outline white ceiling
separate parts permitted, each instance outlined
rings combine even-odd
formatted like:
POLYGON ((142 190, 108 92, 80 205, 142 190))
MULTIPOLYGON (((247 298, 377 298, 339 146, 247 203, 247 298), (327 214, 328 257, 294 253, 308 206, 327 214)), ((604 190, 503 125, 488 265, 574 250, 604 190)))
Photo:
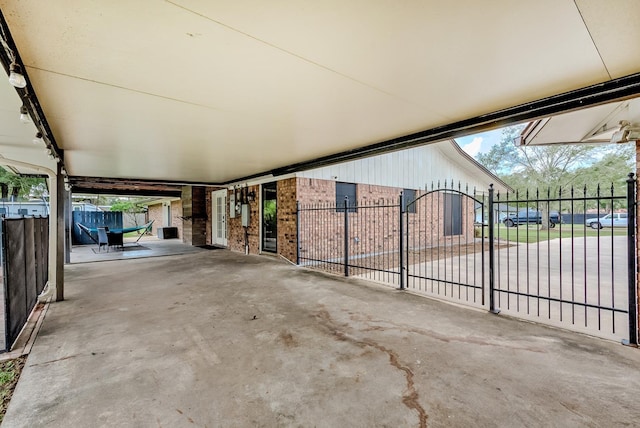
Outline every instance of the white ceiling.
MULTIPOLYGON (((640 2, 636 1, 543 0, 515 2, 511 0, 407 1, 401 2, 324 0, 311 3, 291 0, 269 1, 143 0, 129 1, 68 0, 64 1, 0 0, 1 8, 58 145, 65 151, 65 165, 71 175, 219 183, 447 124, 579 88, 640 72, 640 2)), ((0 114, 17 118, 16 104, 4 96, 0 101, 0 114)), ((12 133, 11 144, 22 140, 12 133)), ((6 150, 3 138, 0 153, 6 150)))

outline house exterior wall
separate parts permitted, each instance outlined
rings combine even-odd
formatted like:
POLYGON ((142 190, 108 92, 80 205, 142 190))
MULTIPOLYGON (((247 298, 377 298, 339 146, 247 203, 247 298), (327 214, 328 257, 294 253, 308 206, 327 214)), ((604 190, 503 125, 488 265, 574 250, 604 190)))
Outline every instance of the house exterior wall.
MULTIPOLYGON (((295 177, 277 181, 277 211, 277 253, 295 263, 297 259, 296 246, 297 241, 296 202, 303 208, 320 206, 326 209, 301 213, 301 222, 307 226, 302 232, 301 247, 308 253, 334 253, 336 257, 343 257, 344 212, 337 212, 335 208, 336 196, 336 181, 295 177)), ((399 250, 399 198, 402 188, 363 184, 356 184, 358 205, 371 208, 359 208, 357 212, 349 212, 349 256, 360 256, 399 250)), ((406 214, 407 228, 411 234, 413 243, 417 243, 417 249, 438 245, 463 244, 472 242, 474 235, 474 205, 472 199, 463 198, 462 215, 463 223, 461 235, 444 236, 444 207, 441 193, 435 193, 421 198, 417 205, 417 212, 406 214)), ((249 254, 260 253, 260 199, 261 185, 248 186, 248 191, 256 194, 255 200, 249 203, 251 215, 247 238, 249 254)), ((245 252, 245 231, 241 224, 240 213, 231 219, 227 211, 228 248, 234 251, 245 252)), ((417 198, 426 192, 418 191, 417 198)), ((228 199, 234 192, 229 190, 228 199)))
MULTIPOLYGON (((162 202, 159 203, 153 204, 148 206, 148 221, 154 220, 151 231, 151 234, 157 236, 157 229, 168 225, 163 224, 163 212, 164 208, 162 202)), ((178 238, 182 238, 183 234, 182 229, 183 229, 182 218, 182 204, 181 200, 174 200, 167 203, 170 203, 171 217, 171 227, 176 227, 178 232, 178 238)))
MULTIPOLYGON (((384 186, 358 184, 356 188, 358 207, 356 211, 347 213, 349 233, 349 257, 398 252, 400 247, 399 216, 400 192, 404 189, 384 186)), ((302 209, 300 234, 301 256, 313 259, 339 259, 344 257, 345 213, 335 209, 336 200, 335 181, 299 178, 297 190, 302 209)), ((406 224, 405 229, 410 235, 409 245, 411 250, 420 250, 437 246, 461 245, 473 242, 475 216, 473 199, 462 196, 461 202, 462 222, 461 233, 445 237, 444 231, 445 227, 444 197, 442 192, 430 193, 422 197, 425 191, 417 191, 416 196, 415 212, 404 213, 403 220, 406 224)))
MULTIPOLYGON (((315 204, 336 205, 336 181, 357 184, 357 200, 359 204, 377 207, 349 214, 350 238, 355 243, 348 248, 351 255, 361 255, 399 247, 398 229, 399 215, 399 194, 404 189, 416 190, 416 197, 446 182, 448 187, 454 182, 479 193, 486 192, 491 182, 499 181, 467 155, 462 153, 453 140, 442 142, 296 173, 294 177, 277 180, 277 253, 291 261, 296 262, 296 200, 302 205, 315 204)), ((454 238, 443 236, 444 228, 442 207, 435 213, 430 213, 418 207, 420 214, 408 214, 408 226, 422 246, 451 242, 454 238)), ((337 243, 344 230, 344 213, 339 213, 334 209, 325 210, 326 218, 313 220, 324 224, 324 229, 308 231, 310 239, 316 247, 330 244, 336 246, 334 253, 343 252, 345 248, 337 243)), ((258 253, 260 249, 260 205, 261 185, 249 186, 249 191, 254 191, 257 197, 251 204, 251 225, 248 229, 248 248, 250 253, 258 253)), ((230 218, 227 211, 228 247, 236 251, 245 251, 245 238, 239 214, 235 219, 230 218)), ((455 236, 455 242, 464 243, 473 238, 475 214, 473 202, 465 199, 463 221, 463 234, 455 236)), ((433 205, 432 196, 427 196, 420 203, 424 205, 433 205)), ((498 188, 505 185, 497 183, 498 188)))
MULTIPOLYGON (((256 196, 252 202, 249 202, 250 212, 250 225, 247 229, 248 252, 251 254, 257 254, 260 250, 260 211, 259 207, 260 201, 260 185, 248 186, 247 192, 255 192, 256 196)), ((234 219, 229 216, 229 203, 227 203, 227 220, 228 248, 234 251, 245 252, 245 229, 242 225, 241 219, 241 215, 238 211, 234 219)), ((230 198, 234 191, 230 190, 227 196, 227 202, 230 198)), ((240 201, 239 192, 238 192, 236 201, 240 201)))
POLYGON ((149 221, 153 221, 151 231, 152 235, 157 235, 157 231, 158 227, 162 227, 162 212, 163 206, 161 202, 156 204, 150 205, 149 204, 147 213, 149 221))
MULTIPOLYGON (((182 204, 181 200, 175 200, 170 202, 171 214, 171 227, 176 227, 178 232, 178 238, 183 237, 182 204)), ((159 221, 162 223, 162 216, 159 221)))
POLYGON ((297 173, 297 177, 367 184, 395 188, 424 189, 431 189, 432 183, 437 186, 438 180, 460 182, 463 186, 467 185, 471 188, 475 187, 477 191, 486 193, 490 182, 494 184, 497 191, 502 191, 506 190, 496 177, 491 177, 476 163, 460 153, 452 141, 441 142, 336 164, 297 173))
POLYGON ((298 183, 296 178, 281 180, 277 182, 277 253, 295 264, 297 257, 296 249, 297 239, 296 210, 298 194, 298 183))

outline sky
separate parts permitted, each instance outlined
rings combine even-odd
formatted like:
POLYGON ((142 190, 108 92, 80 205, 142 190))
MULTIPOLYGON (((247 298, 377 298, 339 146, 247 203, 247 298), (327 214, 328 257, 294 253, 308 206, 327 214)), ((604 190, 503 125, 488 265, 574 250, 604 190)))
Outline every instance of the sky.
POLYGON ((502 128, 459 138, 456 138, 456 141, 463 150, 476 159, 478 154, 486 153, 490 150, 492 146, 500 141, 502 134, 502 128))

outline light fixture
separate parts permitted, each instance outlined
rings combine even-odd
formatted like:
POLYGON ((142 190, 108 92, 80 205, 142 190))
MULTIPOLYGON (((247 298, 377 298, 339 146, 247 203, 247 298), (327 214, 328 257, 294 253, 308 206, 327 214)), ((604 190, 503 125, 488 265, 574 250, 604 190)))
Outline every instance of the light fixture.
POLYGON ((13 61, 10 65, 9 83, 18 88, 22 88, 26 87, 27 83, 25 78, 21 71, 21 66, 14 62, 13 61))
POLYGON ((31 122, 30 116, 29 116, 27 108, 24 105, 20 107, 20 120, 21 122, 26 124, 31 122))
POLYGON ((42 142, 43 142, 42 136, 43 138, 43 136, 41 132, 37 132, 34 139, 32 141, 33 144, 38 144, 42 142))

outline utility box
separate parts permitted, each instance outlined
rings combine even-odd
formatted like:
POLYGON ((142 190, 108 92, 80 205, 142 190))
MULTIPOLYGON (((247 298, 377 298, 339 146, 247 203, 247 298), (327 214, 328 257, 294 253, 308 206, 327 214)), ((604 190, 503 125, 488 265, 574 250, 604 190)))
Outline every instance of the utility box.
POLYGON ((241 222, 243 227, 249 227, 250 223, 250 208, 249 204, 242 204, 241 209, 241 222))
POLYGON ((178 232, 177 227, 162 227, 157 229, 157 233, 158 239, 173 239, 178 238, 178 232))
POLYGON ((230 194, 229 199, 229 218, 235 218, 236 216, 236 203, 235 192, 230 194))

